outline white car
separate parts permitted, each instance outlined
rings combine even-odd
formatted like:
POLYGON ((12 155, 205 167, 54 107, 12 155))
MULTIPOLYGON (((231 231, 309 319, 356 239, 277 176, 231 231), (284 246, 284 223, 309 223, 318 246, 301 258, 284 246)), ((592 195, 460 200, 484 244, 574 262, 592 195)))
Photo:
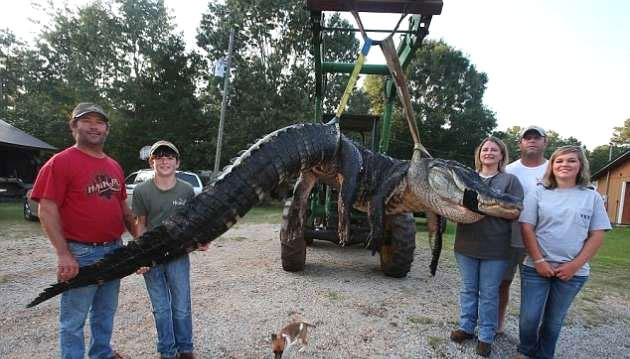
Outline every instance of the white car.
MULTIPOLYGON (((133 190, 137 184, 139 184, 153 178, 154 174, 154 171, 150 169, 144 169, 132 173, 126 177, 125 182, 127 197, 127 203, 131 209, 133 190)), ((176 177, 181 180, 190 184, 193 188, 195 195, 198 195, 203 189, 203 185, 199 176, 193 172, 183 171, 176 171, 176 177)))

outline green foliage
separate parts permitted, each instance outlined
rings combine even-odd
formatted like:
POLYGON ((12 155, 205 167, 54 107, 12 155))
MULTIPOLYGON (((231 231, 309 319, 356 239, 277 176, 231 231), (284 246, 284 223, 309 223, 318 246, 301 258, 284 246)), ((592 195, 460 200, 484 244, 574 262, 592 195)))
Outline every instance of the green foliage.
MULTIPOLYGON (((7 30, 0 30, 0 117, 21 129, 61 149, 72 144, 67 121, 72 108, 80 101, 96 101, 110 113, 111 130, 106 149, 128 172, 148 166, 138 159, 138 149, 161 138, 174 142, 183 153, 182 168, 195 170, 213 168, 223 81, 211 75, 208 66, 226 55, 230 28, 236 32, 221 163, 225 165, 228 160, 261 136, 286 125, 313 120, 314 94, 313 56, 311 46, 310 14, 304 9, 303 1, 272 0, 268 1, 232 0, 210 2, 200 24, 197 40, 205 55, 186 50, 181 35, 176 32, 163 0, 95 0, 80 7, 47 7, 49 18, 33 45, 25 44, 7 30)), ((440 41, 427 41, 419 50, 408 70, 409 85, 422 141, 434 156, 458 160, 470 165, 474 148, 496 125, 494 114, 482 103, 487 79, 463 54, 440 41)), ((347 112, 381 114, 383 109, 383 76, 367 76, 362 89, 354 90, 347 112)), ((360 45, 353 32, 323 32, 323 59, 334 62, 355 62, 360 45)), ((408 159, 412 147, 409 131, 398 106, 394 112, 390 155, 408 159)), ((323 102, 324 112, 334 112, 348 81, 349 74, 327 75, 323 102)), ((617 148, 627 148, 630 119, 612 135, 617 148)), ((549 153, 558 145, 580 141, 550 133, 549 153)), ((351 27, 349 23, 337 14, 327 14, 326 26, 351 27)), ((501 135, 512 150, 516 145, 517 129, 509 129, 501 135)), ((599 156, 602 149, 592 152, 599 156)))
POLYGON ((196 53, 186 53, 183 40, 180 35, 174 34, 174 27, 161 0, 101 0, 73 9, 52 7, 50 11, 51 21, 42 31, 34 48, 28 48, 5 35, 1 37, 3 46, 11 51, 10 59, 20 59, 23 64, 16 67, 16 89, 8 100, 2 99, 7 119, 14 125, 61 149, 73 143, 69 135, 67 120, 69 114, 77 102, 92 101, 99 103, 109 112, 111 129, 105 151, 118 160, 128 172, 147 165, 138 159, 138 149, 164 138, 177 144, 184 155, 183 167, 194 169, 208 168, 208 130, 195 89, 204 60, 196 53))
POLYGON ((591 173, 595 173, 611 162, 615 160, 626 152, 630 150, 630 117, 624 121, 624 125, 620 127, 615 127, 609 144, 596 147, 593 151, 589 153, 589 158, 591 173))
POLYGON ((630 147, 630 117, 624 121, 624 125, 619 127, 614 127, 614 132, 610 142, 613 144, 626 147, 630 147))
POLYGON ((546 131, 547 137, 547 147, 545 151, 545 157, 549 158, 554 151, 559 147, 571 145, 574 146, 581 146, 583 147, 580 141, 573 137, 564 138, 560 136, 557 132, 549 130, 550 131, 546 131))
POLYGON ((368 75, 365 80, 363 84, 363 90, 369 98, 370 104, 370 109, 369 113, 375 115, 381 115, 384 110, 384 83, 385 85, 384 77, 379 75, 368 75))
MULTIPOLYGON (((503 140, 508 148, 510 158, 510 162, 516 160, 520 157, 520 153, 519 144, 521 139, 520 136, 520 132, 524 129, 519 126, 513 126, 504 131, 497 131, 493 132, 493 135, 503 140)), ((546 130, 547 140, 547 146, 544 153, 544 158, 549 158, 554 151, 559 147, 568 145, 581 146, 583 147, 580 141, 573 137, 563 138, 557 132, 550 130, 546 130)))
POLYGON ((595 148, 588 153, 588 157, 590 166, 591 173, 594 174, 605 166, 609 163, 615 160, 620 156, 630 149, 630 147, 623 147, 617 146, 603 145, 595 148))
MULTIPOLYGON (((229 31, 235 30, 234 48, 231 65, 232 71, 222 153, 221 164, 225 165, 227 161, 261 136, 282 127, 295 123, 313 121, 313 57, 310 51, 311 31, 309 25, 309 14, 300 1, 264 1, 231 0, 223 3, 209 2, 207 12, 203 14, 197 41, 199 46, 207 52, 209 61, 214 62, 227 55, 229 31)), ((332 38, 325 37, 324 42, 332 45, 324 48, 324 55, 333 61, 342 60, 348 61, 358 52, 358 44, 352 33, 335 33, 332 38)), ((329 110, 335 107, 345 82, 333 79, 328 86, 329 99, 325 100, 325 107, 329 110)), ((206 91, 219 102, 221 82, 209 81, 206 91)), ((351 99, 351 108, 364 109, 367 101, 358 94, 351 99)), ((329 21, 332 26, 350 26, 346 21, 334 14, 329 21)), ((216 120, 211 123, 213 133, 219 127, 216 120)))
MULTIPOLYGON (((433 156, 457 160, 472 166, 474 149, 492 130, 496 125, 494 114, 483 103, 483 95, 486 89, 487 77, 484 73, 478 72, 473 64, 459 51, 440 41, 426 41, 418 51, 408 70, 408 82, 422 142, 433 156)), ((402 118, 400 111, 395 111, 390 151, 394 157, 409 158, 412 146, 407 125, 402 118)))

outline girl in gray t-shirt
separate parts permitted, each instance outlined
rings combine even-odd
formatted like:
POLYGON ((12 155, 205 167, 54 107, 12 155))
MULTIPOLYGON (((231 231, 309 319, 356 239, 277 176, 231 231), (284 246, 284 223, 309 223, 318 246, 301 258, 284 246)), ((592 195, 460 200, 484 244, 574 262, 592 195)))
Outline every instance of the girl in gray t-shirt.
POLYGON ((552 154, 549 165, 543 178, 543 185, 528 193, 525 198, 524 208, 519 219, 523 239, 528 255, 521 270, 521 305, 519 329, 520 339, 518 351, 527 357, 544 358, 553 358, 557 341, 564 318, 573 300, 588 278, 589 272, 588 260, 595 254, 603 242, 604 231, 611 229, 601 196, 596 192, 588 188, 590 176, 588 162, 579 146, 566 146, 558 149, 552 154))

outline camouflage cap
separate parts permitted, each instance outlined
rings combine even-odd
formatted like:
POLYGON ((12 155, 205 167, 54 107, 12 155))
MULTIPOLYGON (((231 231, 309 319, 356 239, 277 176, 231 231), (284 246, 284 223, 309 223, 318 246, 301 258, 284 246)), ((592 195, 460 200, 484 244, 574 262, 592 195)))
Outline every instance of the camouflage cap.
POLYGON ((162 140, 160 140, 153 144, 149 152, 149 157, 153 156, 154 152, 159 148, 162 147, 166 147, 170 149, 175 152, 177 156, 179 156, 179 152, 175 145, 168 141, 162 140))
POLYGON ((92 112, 97 113, 103 116, 106 121, 108 121, 108 117, 102 107, 94 103, 82 102, 75 107, 72 112, 72 119, 77 119, 86 114, 92 112))

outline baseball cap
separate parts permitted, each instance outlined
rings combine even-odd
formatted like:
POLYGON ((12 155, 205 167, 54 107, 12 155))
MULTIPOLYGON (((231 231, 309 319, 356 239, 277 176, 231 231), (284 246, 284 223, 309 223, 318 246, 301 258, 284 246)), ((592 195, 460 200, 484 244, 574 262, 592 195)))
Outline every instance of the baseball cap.
POLYGON ((522 137, 528 132, 532 131, 536 132, 542 137, 546 137, 546 135, 545 130, 540 127, 533 125, 523 129, 520 133, 520 138, 524 138, 522 137))
POLYGON ((97 113, 103 116, 106 121, 108 121, 108 118, 104 110, 98 105, 94 103, 86 102, 82 102, 75 107, 72 112, 72 119, 76 119, 88 113, 92 112, 97 113))
POLYGON ((168 141, 162 140, 160 140, 153 144, 150 149, 149 153, 149 157, 153 156, 154 152, 158 150, 161 147, 165 147, 171 150, 176 153, 177 156, 179 156, 179 152, 175 145, 168 141))

